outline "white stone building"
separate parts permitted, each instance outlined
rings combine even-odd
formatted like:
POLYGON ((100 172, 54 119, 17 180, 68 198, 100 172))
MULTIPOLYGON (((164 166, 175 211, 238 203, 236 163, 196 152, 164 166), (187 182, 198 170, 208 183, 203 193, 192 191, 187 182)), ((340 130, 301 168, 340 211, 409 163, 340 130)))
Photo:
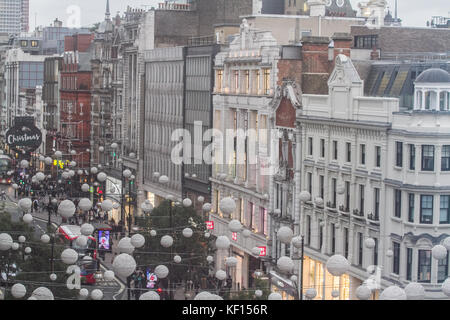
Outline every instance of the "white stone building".
MULTIPOLYGON (((446 71, 435 69, 426 70, 416 80, 416 99, 414 111, 400 112, 398 98, 363 97, 363 83, 349 58, 340 54, 336 60, 336 66, 329 80, 329 95, 302 95, 302 108, 297 109, 297 132, 301 137, 301 150, 294 150, 298 156, 295 162, 296 170, 301 172, 300 190, 296 190, 295 195, 307 190, 311 195, 311 201, 302 202, 294 214, 300 222, 300 235, 305 237, 305 255, 303 277, 303 289, 316 288, 317 294, 316 299, 332 299, 333 290, 339 290, 339 299, 356 299, 355 292, 357 287, 370 278, 377 280, 379 287, 374 292, 374 298, 387 286, 396 285, 404 288, 409 282, 420 282, 426 290, 426 298, 445 299, 441 289, 442 282, 448 278, 448 256, 441 261, 432 257, 431 249, 450 235, 450 189, 447 176, 450 171, 450 135, 449 106, 450 76, 446 71), (341 277, 334 277, 325 269, 326 262, 333 254, 340 254, 346 257, 351 265, 349 271, 341 277), (367 238, 375 239, 371 246, 367 238)), ((299 257, 299 250, 291 248, 290 254, 294 259, 299 257)), ((299 273, 299 261, 296 262, 294 275, 299 273)), ((287 283, 290 275, 284 275, 287 283)))

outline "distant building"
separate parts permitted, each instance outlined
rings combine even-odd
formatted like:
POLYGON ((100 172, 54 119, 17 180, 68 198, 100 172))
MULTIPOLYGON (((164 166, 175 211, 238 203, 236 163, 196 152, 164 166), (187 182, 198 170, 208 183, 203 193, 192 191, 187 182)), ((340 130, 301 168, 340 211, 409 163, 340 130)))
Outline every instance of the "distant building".
POLYGON ((432 20, 427 22, 427 26, 429 26, 433 28, 449 28, 450 30, 450 17, 436 16, 435 16, 430 19, 432 20))
POLYGON ((10 34, 19 34, 22 32, 29 32, 29 0, 0 0, 0 33, 4 32, 10 34))
POLYGON ((321 6, 322 11, 324 16, 345 17, 356 17, 356 12, 353 8, 349 0, 319 0, 321 1, 313 0, 284 0, 285 8, 285 14, 290 15, 309 15, 311 12, 311 6, 321 6))

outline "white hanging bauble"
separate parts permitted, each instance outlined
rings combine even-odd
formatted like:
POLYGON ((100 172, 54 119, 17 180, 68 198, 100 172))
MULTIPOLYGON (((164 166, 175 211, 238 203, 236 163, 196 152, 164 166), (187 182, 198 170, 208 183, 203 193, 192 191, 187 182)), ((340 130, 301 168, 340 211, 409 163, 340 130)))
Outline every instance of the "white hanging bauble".
POLYGON ((106 173, 102 172, 101 172, 97 174, 97 180, 101 182, 104 182, 107 178, 107 177, 106 173))
POLYGON ((26 237, 22 235, 18 237, 19 244, 20 243, 24 243, 26 241, 26 237))
MULTIPOLYGON (((5 251, 10 249, 13 243, 13 239, 12 238, 9 234, 3 233, 1 234, 0 235, 0 249, 1 251, 5 251)), ((19 243, 20 241, 20 236, 19 238, 19 243)), ((23 238, 25 238, 24 236, 23 238)))
POLYGON ((54 300, 54 298, 53 294, 48 288, 44 287, 39 287, 32 292, 32 297, 33 297, 37 300, 54 300))
POLYGON ((292 244, 295 248, 300 249, 302 246, 302 237, 300 236, 296 236, 298 237, 293 237, 291 241, 292 244))
POLYGON ((58 214, 67 219, 73 216, 76 210, 76 207, 74 203, 70 200, 63 200, 58 207, 58 214))
POLYGON ((407 300, 407 298, 406 294, 404 290, 397 286, 391 286, 387 288, 380 294, 379 300, 407 300))
POLYGON ((140 248, 144 246, 145 242, 145 237, 143 235, 139 234, 134 234, 131 238, 131 245, 135 247, 136 248, 140 248))
POLYGON ((226 279, 227 276, 225 271, 221 270, 218 270, 215 275, 215 276, 217 279, 222 281, 226 279))
POLYGON ((228 237, 226 236, 218 236, 215 243, 217 249, 223 249, 225 250, 229 248, 230 246, 230 241, 228 237))
POLYGON ((323 206, 324 202, 323 198, 319 197, 316 197, 315 200, 315 204, 318 206, 323 206))
POLYGON ((169 178, 165 175, 163 175, 159 177, 159 183, 163 184, 167 184, 169 182, 169 178))
POLYGON ((167 277, 169 273, 169 269, 164 265, 159 265, 155 268, 155 272, 156 276, 160 279, 163 279, 167 277))
POLYGON ((20 187, 15 183, 13 185, 12 183, 12 188, 16 190, 20 187))
POLYGON ((157 301, 161 299, 159 294, 157 292, 153 291, 149 291, 149 292, 144 293, 140 295, 139 300, 150 300, 157 301))
POLYGON ((447 278, 443 283, 442 285, 442 289, 443 293, 449 297, 450 297, 450 278, 447 278))
POLYGON ((364 243, 366 248, 368 249, 372 249, 374 248, 376 244, 374 239, 372 238, 367 238, 364 243))
POLYGON ((100 146, 99 149, 100 152, 104 152, 104 150, 105 150, 103 146, 100 146))
POLYGON ((191 238, 193 235, 193 230, 190 228, 187 228, 183 229, 182 233, 185 238, 191 238))
POLYGON ((111 200, 107 199, 105 200, 101 203, 101 205, 102 209, 107 212, 112 210, 113 208, 113 204, 111 200))
POLYGON ((286 273, 291 273, 294 267, 294 263, 292 259, 286 256, 285 256, 278 258, 277 265, 278 269, 283 272, 286 273))
POLYGON ((114 271, 110 270, 108 270, 104 272, 103 276, 106 281, 110 281, 114 280, 115 276, 114 271))
POLYGON ((53 162, 52 158, 50 157, 46 157, 44 161, 46 165, 51 165, 53 162))
POLYGON ((292 229, 286 226, 282 226, 284 227, 279 228, 277 234, 277 239, 283 243, 286 244, 290 244, 293 237, 293 233, 292 229))
POLYGON ((314 288, 310 288, 305 291, 305 296, 310 299, 312 300, 313 299, 317 296, 317 290, 314 288))
POLYGON ((283 300, 281 294, 279 293, 271 293, 270 295, 269 293, 268 300, 283 300))
POLYGON ((131 243, 131 238, 127 237, 121 238, 118 244, 117 247, 120 253, 123 253, 132 254, 135 248, 131 243))
POLYGON ((181 263, 182 259, 179 255, 176 255, 174 258, 174 262, 177 263, 181 263))
POLYGON ((30 247, 26 247, 24 250, 25 254, 31 254, 32 250, 30 247))
POLYGON ((236 267, 238 263, 238 262, 237 258, 233 257, 227 257, 225 263, 227 267, 236 267))
POLYGON ((187 198, 185 199, 184 199, 182 203, 183 203, 183 206, 187 208, 187 207, 191 207, 192 205, 192 200, 188 198, 187 198))
POLYGON ((432 248, 432 255, 434 259, 438 260, 442 260, 446 258, 447 256, 447 249, 442 245, 437 245, 432 248))
POLYGON ((231 215, 236 209, 236 204, 233 198, 229 197, 225 198, 220 201, 219 207, 222 213, 226 214, 227 215, 231 215))
POLYGON ((206 204, 203 204, 202 208, 203 212, 210 212, 212 207, 213 206, 209 203, 204 203, 206 204))
POLYGON ((98 172, 98 171, 97 167, 92 167, 90 170, 92 174, 97 174, 98 172))
POLYGON ((64 263, 68 265, 72 265, 76 263, 78 259, 78 253, 74 250, 70 248, 66 248, 61 254, 61 258, 64 263))
POLYGON ((33 216, 30 214, 25 214, 22 219, 23 219, 23 222, 27 224, 30 224, 33 220, 33 216))
POLYGON ((24 211, 29 211, 31 209, 32 203, 31 199, 27 198, 23 198, 18 201, 18 206, 24 211))
POLYGON ((85 183, 85 185, 84 183, 81 187, 81 190, 84 192, 88 192, 90 188, 90 187, 89 185, 85 183))
POLYGON ((208 263, 212 263, 214 260, 215 259, 211 256, 207 256, 206 260, 207 260, 208 263))
POLYGON ((263 294, 262 290, 258 290, 260 289, 256 290, 255 291, 255 296, 257 297, 261 297, 263 294))
POLYGON ((82 170, 78 170, 77 173, 79 176, 83 175, 83 171, 82 170))
POLYGON ((95 289, 93 290, 92 290, 91 294, 91 298, 94 300, 102 300, 103 296, 103 292, 99 289, 95 289))
POLYGON ((326 266, 328 272, 334 276, 340 276, 346 273, 350 267, 350 263, 348 261, 344 256, 340 255, 334 255, 328 259, 326 266))
POLYGON ((28 168, 29 166, 29 162, 26 160, 22 160, 20 163, 20 167, 24 169, 28 168))
POLYGON ((199 203, 203 203, 205 200, 206 199, 202 196, 199 196, 197 199, 197 200, 199 203))
POLYGON ((229 222, 228 227, 231 232, 240 232, 242 230, 242 226, 241 222, 235 219, 229 222))
POLYGON ((251 231, 247 229, 244 229, 242 233, 243 237, 246 238, 250 237, 251 235, 251 231))
POLYGON ((332 290, 331 294, 333 298, 338 298, 340 295, 340 291, 338 290, 332 290))
POLYGON ((51 273, 49 277, 51 281, 56 281, 57 279, 57 275, 55 273, 51 273))
POLYGON ((158 234, 157 233, 156 230, 151 230, 150 233, 151 236, 154 237, 158 234))
POLYGON ((18 299, 23 298, 26 294, 27 291, 25 286, 24 285, 20 283, 15 283, 11 288, 11 293, 13 297, 18 299))
POLYGON ((79 295, 82 299, 83 299, 87 298, 89 295, 89 291, 87 289, 83 288, 81 290, 80 288, 79 295))
POLYGON ((450 251, 450 237, 446 237, 448 238, 445 238, 442 244, 446 249, 450 251))
POLYGON ((209 232, 205 232, 204 235, 205 238, 210 238, 211 234, 209 232))
POLYGON ((356 297, 360 300, 369 300, 372 295, 372 292, 370 288, 366 285, 360 285, 356 290, 356 297))
POLYGON ((390 248, 388 251, 387 249, 386 256, 390 258, 391 257, 393 256, 393 252, 390 248))
POLYGON ((172 237, 168 235, 166 235, 161 238, 160 243, 164 248, 168 248, 172 246, 174 241, 172 237))
POLYGON ((406 286, 404 290, 406 294, 407 298, 407 300, 423 300, 425 297, 425 291, 424 287, 420 284, 419 283, 411 282, 406 286))
POLYGON ((75 241, 78 247, 83 248, 87 246, 88 241, 88 237, 83 235, 79 235, 75 241))
POLYGON ((194 300, 211 300, 211 298, 212 294, 208 292, 204 291, 199 293, 194 297, 194 300))
POLYGON ((114 271, 118 276, 127 277, 134 273, 136 268, 136 262, 132 256, 128 254, 124 253, 123 253, 115 257, 113 264, 113 269, 114 271))
POLYGON ((81 225, 80 231, 82 235, 88 236, 92 235, 95 229, 92 225, 88 223, 83 223, 85 224, 81 225))
POLYGON ((41 182, 41 181, 45 180, 45 176, 46 177, 44 173, 40 172, 36 173, 36 179, 41 182))
POLYGON ((300 191, 299 197, 300 201, 304 202, 309 201, 310 201, 311 197, 311 194, 307 191, 302 191, 301 193, 300 191))
POLYGON ((147 200, 141 204, 141 208, 144 213, 151 213, 153 210, 154 209, 152 204, 151 204, 150 200, 147 200))
POLYGON ((92 203, 90 199, 86 198, 81 198, 78 204, 78 207, 83 211, 87 211, 91 209, 92 207, 92 203))
POLYGON ((13 242, 11 246, 11 249, 15 251, 19 249, 19 244, 15 242, 13 242))
POLYGON ((43 234, 40 239, 42 243, 45 243, 46 244, 50 242, 50 240, 51 240, 49 235, 45 234, 43 234))

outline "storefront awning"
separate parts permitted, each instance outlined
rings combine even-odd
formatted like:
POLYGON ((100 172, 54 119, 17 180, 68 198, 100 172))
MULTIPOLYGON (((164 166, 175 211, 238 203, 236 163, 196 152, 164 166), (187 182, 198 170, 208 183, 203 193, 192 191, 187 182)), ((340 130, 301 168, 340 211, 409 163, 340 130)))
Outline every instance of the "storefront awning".
POLYGON ((275 271, 271 271, 270 273, 271 279, 272 284, 279 288, 279 289, 284 291, 293 296, 297 295, 297 285, 290 280, 286 279, 275 271))

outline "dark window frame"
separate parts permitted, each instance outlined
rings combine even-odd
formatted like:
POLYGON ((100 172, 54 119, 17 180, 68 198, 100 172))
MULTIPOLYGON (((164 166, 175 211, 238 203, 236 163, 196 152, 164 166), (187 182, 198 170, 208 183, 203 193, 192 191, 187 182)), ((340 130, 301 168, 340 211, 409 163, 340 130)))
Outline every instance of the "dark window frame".
POLYGON ((434 203, 434 196, 432 195, 421 195, 420 198, 420 223, 423 224, 433 224, 434 203), (430 217, 430 215, 424 215, 424 210, 431 210, 431 219, 423 219, 426 217, 430 217), (430 199, 431 197, 431 201, 428 201, 427 199, 426 203, 431 203, 431 208, 428 207, 424 208, 425 198, 430 199))
POLYGON ((435 149, 434 145, 422 145, 422 171, 428 171, 430 172, 434 171, 435 153, 435 149), (432 150, 432 156, 427 155, 426 157, 425 152, 425 150, 429 150, 427 149, 432 150))

